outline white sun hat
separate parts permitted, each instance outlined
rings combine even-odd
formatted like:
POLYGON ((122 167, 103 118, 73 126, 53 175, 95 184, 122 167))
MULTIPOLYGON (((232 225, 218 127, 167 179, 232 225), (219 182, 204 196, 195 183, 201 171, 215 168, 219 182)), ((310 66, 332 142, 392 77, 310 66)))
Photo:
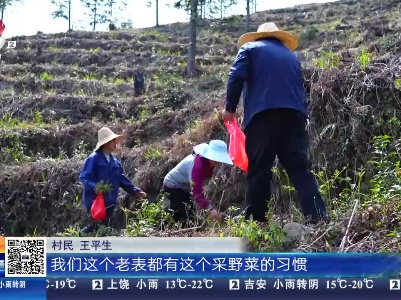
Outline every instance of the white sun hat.
POLYGON ((194 152, 205 158, 218 162, 225 163, 231 165, 233 165, 233 163, 229 156, 227 148, 227 144, 223 141, 219 140, 212 140, 208 143, 210 144, 203 143, 194 147, 194 152))
POLYGON ((206 143, 201 143, 201 144, 194 146, 193 151, 197 154, 199 154, 203 152, 208 146, 208 144, 206 143))
POLYGON ((96 151, 102 146, 107 143, 115 139, 116 139, 116 142, 119 143, 123 141, 125 137, 122 135, 115 134, 115 133, 111 131, 108 127, 102 127, 98 132, 98 141, 94 151, 96 151))

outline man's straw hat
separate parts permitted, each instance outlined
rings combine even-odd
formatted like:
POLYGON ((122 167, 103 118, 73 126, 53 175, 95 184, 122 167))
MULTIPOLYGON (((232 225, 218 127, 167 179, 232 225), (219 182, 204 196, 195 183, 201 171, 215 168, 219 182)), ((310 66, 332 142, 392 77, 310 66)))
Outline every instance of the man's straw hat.
POLYGON ((116 142, 119 143, 124 140, 125 137, 122 135, 118 135, 112 132, 109 128, 105 127, 102 127, 98 132, 98 141, 94 151, 96 151, 103 145, 115 139, 116 139, 116 142))
POLYGON ((293 51, 297 48, 298 44, 297 38, 292 34, 286 31, 279 30, 275 23, 265 23, 260 25, 257 32, 252 32, 244 34, 240 37, 237 44, 238 48, 239 48, 243 45, 248 42, 252 42, 260 39, 267 38, 274 38, 278 39, 288 48, 293 51))

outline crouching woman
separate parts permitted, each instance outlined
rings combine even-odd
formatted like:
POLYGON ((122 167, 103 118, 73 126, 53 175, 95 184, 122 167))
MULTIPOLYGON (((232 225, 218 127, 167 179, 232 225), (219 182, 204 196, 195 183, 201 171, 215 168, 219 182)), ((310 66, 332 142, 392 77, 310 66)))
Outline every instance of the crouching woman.
POLYGON ((212 219, 220 219, 220 213, 204 195, 203 185, 212 178, 215 168, 222 163, 233 165, 233 163, 229 156, 226 143, 220 140, 211 140, 209 144, 205 143, 195 146, 192 153, 186 157, 164 177, 162 191, 169 202, 168 209, 172 214, 175 222, 186 222, 193 219, 194 213, 194 204, 196 203, 200 208, 209 212, 212 219), (191 202, 193 198, 195 203, 191 202))
MULTIPOLYGON (((80 174, 80 179, 84 187, 84 193, 83 197, 84 205, 90 215, 93 202, 100 192, 98 188, 98 183, 102 181, 110 186, 110 191, 103 193, 106 209, 106 218, 102 223, 107 226, 110 226, 110 219, 116 207, 120 186, 128 193, 138 198, 146 197, 146 193, 139 188, 134 186, 130 179, 127 178, 123 171, 121 163, 111 154, 116 150, 117 144, 123 140, 124 136, 115 134, 108 127, 103 127, 98 132, 98 142, 94 151, 90 156, 86 158, 83 168, 80 174)), ((88 226, 82 229, 81 233, 87 233, 95 231, 97 222, 91 222, 88 226)))

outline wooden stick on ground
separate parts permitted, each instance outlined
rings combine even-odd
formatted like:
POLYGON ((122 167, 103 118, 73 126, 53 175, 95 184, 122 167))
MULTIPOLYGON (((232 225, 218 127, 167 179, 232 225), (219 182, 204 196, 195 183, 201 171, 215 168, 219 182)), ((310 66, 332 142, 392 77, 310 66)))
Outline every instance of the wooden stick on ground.
POLYGON ((355 204, 349 221, 346 231, 341 243, 339 252, 343 252, 347 239, 349 231, 351 225, 356 212, 357 207, 359 203, 359 199, 355 200, 355 204))

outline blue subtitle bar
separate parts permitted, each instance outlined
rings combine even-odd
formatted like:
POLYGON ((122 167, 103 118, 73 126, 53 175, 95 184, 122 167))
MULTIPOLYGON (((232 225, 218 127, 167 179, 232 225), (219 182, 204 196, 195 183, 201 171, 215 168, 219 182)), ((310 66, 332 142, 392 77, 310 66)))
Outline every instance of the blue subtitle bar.
POLYGON ((350 254, 326 253, 322 254, 312 253, 267 253, 203 254, 137 254, 115 253, 111 254, 89 253, 87 254, 47 254, 47 261, 48 277, 89 277, 93 276, 112 277, 120 276, 133 277, 166 277, 177 276, 186 277, 209 276, 214 278, 221 277, 242 277, 285 278, 330 277, 391 277, 401 273, 401 256, 397 254, 370 254, 354 253, 350 254))

